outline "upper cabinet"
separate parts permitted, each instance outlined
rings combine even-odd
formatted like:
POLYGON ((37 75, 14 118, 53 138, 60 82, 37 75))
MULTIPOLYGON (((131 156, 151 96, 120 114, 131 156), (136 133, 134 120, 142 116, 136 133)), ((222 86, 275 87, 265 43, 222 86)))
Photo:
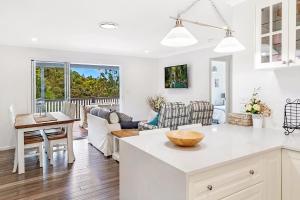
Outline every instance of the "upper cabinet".
POLYGON ((289 62, 290 66, 293 66, 300 65, 300 0, 290 0, 289 3, 289 53, 288 51, 289 57, 289 62))
POLYGON ((283 68, 293 66, 300 65, 300 0, 269 0, 261 1, 256 1, 256 40, 255 63, 256 69, 283 68))

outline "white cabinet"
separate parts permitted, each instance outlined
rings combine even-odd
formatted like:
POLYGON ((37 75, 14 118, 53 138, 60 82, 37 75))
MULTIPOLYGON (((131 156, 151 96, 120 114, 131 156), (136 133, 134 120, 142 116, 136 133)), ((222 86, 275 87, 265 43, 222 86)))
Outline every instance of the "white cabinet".
POLYGON ((300 64, 300 0, 289 0, 289 60, 290 66, 299 66, 300 64))
POLYGON ((256 0, 256 40, 255 63, 256 68, 258 69, 281 68, 300 65, 300 0, 256 0))
POLYGON ((268 0, 260 1, 262 0, 256 2, 256 49, 255 58, 256 68, 270 68, 287 67, 288 53, 288 25, 289 21, 288 12, 288 0, 268 0))
POLYGON ((189 177, 189 200, 213 200, 220 199, 233 200, 237 199, 262 200, 281 200, 281 150, 277 150, 272 152, 227 165, 198 174, 189 177))
POLYGON ((260 183, 253 186, 239 192, 224 198, 221 200, 264 200, 264 195, 263 188, 264 190, 263 183, 260 183))
POLYGON ((300 153, 298 152, 287 150, 283 150, 282 157, 282 200, 299 200, 300 198, 300 153))

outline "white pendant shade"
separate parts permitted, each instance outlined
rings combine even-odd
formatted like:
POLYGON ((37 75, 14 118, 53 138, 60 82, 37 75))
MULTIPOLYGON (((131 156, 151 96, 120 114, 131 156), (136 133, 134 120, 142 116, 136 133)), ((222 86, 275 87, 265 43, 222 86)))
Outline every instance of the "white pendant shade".
POLYGON ((181 26, 176 26, 169 32, 161 42, 162 45, 172 47, 181 47, 190 46, 195 44, 198 42, 197 40, 185 27, 181 26))
POLYGON ((214 50, 215 52, 220 53, 231 53, 240 51, 245 50, 245 48, 236 38, 231 36, 227 36, 218 44, 214 50))

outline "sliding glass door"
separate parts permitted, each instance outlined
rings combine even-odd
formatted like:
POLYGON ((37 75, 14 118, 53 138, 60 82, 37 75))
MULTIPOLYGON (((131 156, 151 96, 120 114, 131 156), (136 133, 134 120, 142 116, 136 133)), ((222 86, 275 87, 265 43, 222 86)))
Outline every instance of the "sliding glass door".
POLYGON ((103 106, 110 106, 117 110, 119 107, 119 93, 120 89, 119 82, 119 67, 115 66, 82 64, 76 64, 56 62, 32 61, 32 112, 38 112, 42 109, 40 105, 44 105, 45 111, 48 112, 56 112, 61 111, 64 100, 76 104, 76 118, 80 120, 80 110, 81 106, 95 104, 103 106))
POLYGON ((55 62, 48 62, 32 61, 32 71, 33 75, 32 88, 33 88, 32 95, 33 102, 32 103, 32 112, 37 112, 38 104, 44 104, 47 110, 49 110, 53 112, 60 111, 62 106, 63 101, 67 100, 69 97, 69 78, 68 67, 67 63, 55 62))

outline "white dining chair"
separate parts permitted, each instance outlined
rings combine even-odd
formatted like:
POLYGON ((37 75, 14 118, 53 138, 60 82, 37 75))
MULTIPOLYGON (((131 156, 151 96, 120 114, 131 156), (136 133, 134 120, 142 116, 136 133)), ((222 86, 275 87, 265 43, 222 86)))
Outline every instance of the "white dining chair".
POLYGON ((203 127, 202 124, 188 124, 190 125, 186 125, 178 126, 178 130, 187 130, 200 131, 202 128, 203 127))
MULTIPOLYGON (((53 153, 55 152, 62 151, 66 151, 67 149, 68 142, 67 137, 67 127, 61 127, 63 128, 55 129, 44 130, 44 136, 46 145, 46 149, 48 157, 49 161, 50 159, 50 164, 53 165, 53 153)), ((63 105, 62 112, 66 115, 72 118, 75 118, 76 106, 76 104, 73 104, 68 102, 64 102, 63 105)))
POLYGON ((142 135, 140 136, 145 135, 154 134, 161 133, 165 133, 171 130, 169 129, 171 128, 162 128, 158 129, 154 129, 150 130, 139 131, 139 135, 142 135))
MULTIPOLYGON (((32 131, 30 132, 25 132, 24 135, 24 149, 35 149, 36 151, 35 153, 31 153, 24 156, 25 158, 27 157, 38 156, 40 167, 43 167, 43 141, 44 141, 40 131, 32 131)), ((15 110, 13 105, 12 104, 9 108, 10 115, 12 128, 15 129, 14 124, 15 126, 15 118, 16 120, 15 110)), ((13 169, 13 173, 15 173, 17 171, 18 163, 17 145, 16 144, 15 150, 14 165, 13 169)))

